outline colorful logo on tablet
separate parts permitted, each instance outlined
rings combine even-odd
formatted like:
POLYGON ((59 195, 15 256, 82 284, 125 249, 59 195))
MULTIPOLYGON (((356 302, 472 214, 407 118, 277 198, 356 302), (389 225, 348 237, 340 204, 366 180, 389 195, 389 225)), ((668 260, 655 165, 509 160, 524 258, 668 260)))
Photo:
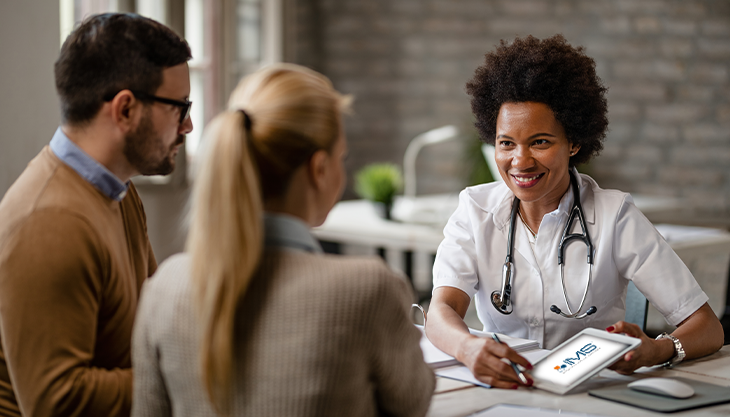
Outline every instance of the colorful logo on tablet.
POLYGON ((575 366, 600 349, 596 345, 592 343, 588 343, 577 351, 576 350, 575 357, 571 356, 564 359, 562 364, 554 366, 554 369, 562 374, 566 373, 575 366))

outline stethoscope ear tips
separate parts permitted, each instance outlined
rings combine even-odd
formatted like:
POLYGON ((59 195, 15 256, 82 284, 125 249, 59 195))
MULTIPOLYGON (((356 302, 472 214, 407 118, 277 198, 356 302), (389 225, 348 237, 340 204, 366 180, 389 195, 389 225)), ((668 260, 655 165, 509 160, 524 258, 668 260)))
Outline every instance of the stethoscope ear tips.
POLYGON ((559 309, 556 305, 552 305, 549 310, 553 312, 553 313, 558 314, 564 317, 569 318, 574 318, 581 319, 585 317, 593 314, 597 312, 597 308, 594 306, 592 306, 583 314, 578 315, 577 313, 573 315, 567 315, 562 313, 561 309, 559 309))

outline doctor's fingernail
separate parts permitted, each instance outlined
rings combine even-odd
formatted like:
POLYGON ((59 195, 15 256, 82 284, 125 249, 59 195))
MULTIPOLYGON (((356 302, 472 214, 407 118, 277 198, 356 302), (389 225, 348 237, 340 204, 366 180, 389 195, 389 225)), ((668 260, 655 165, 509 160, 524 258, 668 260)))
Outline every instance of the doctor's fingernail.
POLYGON ((517 388, 518 390, 519 385, 517 384, 513 384, 511 388, 512 389, 516 390, 517 388))
POLYGON ((608 332, 611 332, 615 330, 615 327, 614 326, 610 326, 606 328, 607 333, 608 332))

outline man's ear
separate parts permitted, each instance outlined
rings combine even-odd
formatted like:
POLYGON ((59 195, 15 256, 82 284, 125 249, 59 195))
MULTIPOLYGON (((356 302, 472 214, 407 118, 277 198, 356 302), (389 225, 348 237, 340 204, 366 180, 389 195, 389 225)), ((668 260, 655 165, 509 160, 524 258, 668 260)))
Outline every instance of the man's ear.
POLYGON ((308 165, 308 175, 311 183, 316 190, 321 190, 325 188, 327 184, 326 184, 328 164, 328 160, 330 156, 327 151, 321 149, 314 152, 314 153, 309 160, 308 165))
POLYGON ((110 103, 111 109, 111 118, 114 124, 115 124, 125 133, 134 129, 139 120, 143 105, 129 90, 122 90, 114 97, 110 103))

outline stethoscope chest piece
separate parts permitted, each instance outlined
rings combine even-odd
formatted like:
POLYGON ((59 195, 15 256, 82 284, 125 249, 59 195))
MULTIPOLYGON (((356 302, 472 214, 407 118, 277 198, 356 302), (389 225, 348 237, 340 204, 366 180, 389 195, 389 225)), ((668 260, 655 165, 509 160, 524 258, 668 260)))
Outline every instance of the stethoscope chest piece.
POLYGON ((502 286, 501 290, 492 292, 491 297, 491 301, 496 310, 503 314, 507 315, 512 313, 513 307, 511 301, 511 287, 512 265, 511 261, 507 260, 503 265, 502 282, 502 286))
POLYGON ((493 291, 491 295, 491 301, 496 310, 503 314, 507 315, 512 313, 513 309, 509 298, 504 301, 500 300, 500 291, 493 291))

